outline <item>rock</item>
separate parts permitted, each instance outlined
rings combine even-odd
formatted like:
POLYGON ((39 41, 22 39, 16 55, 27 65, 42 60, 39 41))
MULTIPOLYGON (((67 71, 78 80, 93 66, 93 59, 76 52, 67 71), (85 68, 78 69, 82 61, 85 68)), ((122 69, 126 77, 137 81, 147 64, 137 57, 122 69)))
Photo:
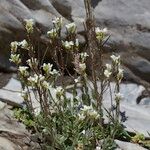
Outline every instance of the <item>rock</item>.
POLYGON ((23 100, 21 96, 21 86, 20 82, 12 78, 8 83, 3 89, 0 89, 0 97, 1 101, 6 102, 10 105, 17 106, 22 103, 23 103, 23 100))
POLYGON ((0 138, 0 149, 3 150, 17 150, 21 149, 18 147, 13 143, 9 140, 5 138, 1 137, 0 138))
POLYGON ((132 55, 132 57, 129 57, 128 53, 126 56, 125 54, 122 58, 122 60, 125 66, 126 66, 135 74, 139 77, 143 79, 144 79, 150 83, 150 62, 147 60, 137 55, 132 55))
POLYGON ((115 140, 116 143, 121 150, 148 150, 142 147, 137 144, 129 143, 130 142, 125 142, 117 140, 115 140))
POLYGON ((34 148, 38 150, 39 148, 39 144, 35 142, 32 141, 30 137, 31 137, 30 133, 29 133, 24 124, 23 124, 16 119, 13 114, 12 108, 13 107, 6 104, 7 103, 0 102, 0 150, 19 150, 21 149, 25 150, 30 149, 34 149, 34 148))
POLYGON ((27 132, 24 125, 18 122, 17 121, 14 116, 12 111, 10 110, 10 106, 6 105, 6 103, 2 103, 2 101, 0 105, 2 108, 0 110, 0 132, 7 132, 20 135, 26 135, 27 133, 27 132), (2 106, 3 104, 3 108, 2 106))
MULTIPOLYGON (((96 20, 97 26, 108 27, 112 35, 109 44, 113 47, 108 49, 109 52, 115 51, 116 53, 121 52, 121 55, 127 57, 123 57, 123 62, 131 71, 126 70, 130 76, 130 71, 137 76, 141 79, 149 82, 150 54, 150 44, 149 40, 150 36, 150 28, 149 24, 150 16, 150 11, 148 6, 150 5, 150 1, 128 0, 122 1, 124 0, 109 1, 111 0, 92 0, 92 4, 96 20), (131 56, 137 56, 133 61, 131 56), (131 59, 131 61, 130 65, 127 61, 131 59), (135 61, 135 64, 131 64, 135 61)), ((35 36, 36 39, 41 39, 42 44, 46 39, 45 32, 52 27, 51 19, 55 16, 60 16, 64 18, 64 23, 72 22, 76 22, 78 26, 79 34, 83 35, 83 21, 85 17, 84 2, 83 0, 74 1, 72 0, 34 0, 32 2, 29 0, 15 0, 12 2, 11 0, 7 0, 4 2, 0 1, 0 70, 5 70, 9 71, 11 65, 8 60, 10 52, 8 51, 10 42, 16 40, 21 40, 25 38, 25 35, 23 27, 23 20, 27 18, 31 18, 35 19, 37 27, 41 30, 38 36, 35 36)), ((128 79, 135 77, 131 75, 128 79)))

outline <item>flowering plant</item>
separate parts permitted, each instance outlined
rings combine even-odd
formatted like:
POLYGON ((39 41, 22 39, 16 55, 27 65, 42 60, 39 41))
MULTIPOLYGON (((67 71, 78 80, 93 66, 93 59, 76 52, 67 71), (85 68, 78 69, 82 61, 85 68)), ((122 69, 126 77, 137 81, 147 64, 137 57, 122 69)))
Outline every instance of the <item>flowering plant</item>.
POLYGON ((106 28, 102 29, 95 27, 93 15, 91 15, 91 7, 89 1, 85 0, 87 16, 85 26, 85 31, 88 40, 87 43, 87 51, 81 52, 80 44, 77 38, 77 26, 73 23, 66 25, 66 38, 61 38, 62 18, 56 18, 52 21, 54 26, 51 30, 47 32, 49 40, 50 47, 53 51, 53 63, 43 63, 44 58, 38 59, 36 57, 37 52, 32 43, 32 34, 34 34, 35 22, 31 19, 25 21, 25 28, 27 32, 27 39, 20 42, 15 41, 11 43, 11 56, 10 61, 14 63, 18 66, 18 73, 22 86, 22 96, 26 103, 26 108, 32 117, 36 134, 42 136, 41 141, 45 146, 43 149, 73 150, 94 149, 112 149, 116 146, 113 141, 116 136, 122 130, 120 114, 120 101, 123 97, 120 93, 120 83, 123 77, 123 71, 120 67, 120 56, 112 55, 111 58, 111 64, 104 65, 102 54, 103 54, 103 47, 109 37, 108 31, 106 28), (110 87, 110 81, 114 81, 116 85, 115 92, 115 97, 112 101, 114 110, 109 111, 103 107, 104 95, 105 91, 110 87), (22 59, 20 54, 22 49, 27 50, 29 58, 26 62, 26 65, 23 65, 22 59), (65 82, 66 74, 71 78, 72 86, 65 82), (34 99, 39 103, 39 110, 34 106, 32 93, 34 95, 34 99), (87 75, 88 64, 89 60, 91 64, 91 75, 87 75), (68 67, 69 62, 73 68, 74 73, 72 74, 68 67), (104 112, 107 113, 108 122, 106 126, 105 122, 105 117, 104 112), (99 61, 95 62, 97 55, 99 56, 99 61), (98 81, 100 81, 100 90, 98 87, 98 81), (97 72, 97 68, 99 68, 100 72, 97 72), (89 80, 93 84, 89 85, 89 80))

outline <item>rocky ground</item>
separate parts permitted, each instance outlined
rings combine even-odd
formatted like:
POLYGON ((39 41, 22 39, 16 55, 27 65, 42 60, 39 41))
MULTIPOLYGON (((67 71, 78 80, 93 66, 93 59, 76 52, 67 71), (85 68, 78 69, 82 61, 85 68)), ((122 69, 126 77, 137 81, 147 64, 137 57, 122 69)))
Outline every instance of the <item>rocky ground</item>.
MULTIPOLYGON (((109 42, 106 47, 107 59, 112 52, 119 53, 121 56, 123 65, 125 69, 126 75, 126 80, 130 80, 138 82, 141 84, 150 83, 150 41, 149 43, 150 35, 150 28, 149 24, 150 16, 150 10, 149 8, 150 4, 149 0, 142 1, 138 0, 117 0, 113 1, 109 0, 92 0, 93 11, 96 19, 97 26, 104 27, 108 28, 111 35, 109 42)), ((35 21, 37 26, 40 31, 38 35, 34 37, 40 40, 40 44, 45 44, 47 37, 46 32, 52 28, 52 19, 57 16, 62 16, 65 24, 71 22, 75 22, 78 27, 78 35, 79 39, 83 42, 85 41, 83 29, 83 22, 85 17, 84 0, 73 1, 75 0, 31 0, 17 0, 6 0, 4 1, 0 1, 0 69, 5 71, 12 70, 11 65, 8 60, 9 56, 9 46, 10 42, 16 40, 20 41, 25 38, 25 34, 23 25, 25 19, 33 18, 35 21)), ((63 27, 63 34, 65 30, 63 27)), ((42 46, 41 51, 44 49, 42 46)))

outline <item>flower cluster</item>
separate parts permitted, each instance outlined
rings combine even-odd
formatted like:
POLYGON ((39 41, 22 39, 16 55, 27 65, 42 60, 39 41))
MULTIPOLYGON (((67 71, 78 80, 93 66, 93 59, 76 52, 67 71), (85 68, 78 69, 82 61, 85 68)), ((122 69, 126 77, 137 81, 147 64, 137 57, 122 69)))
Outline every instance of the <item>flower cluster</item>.
POLYGON ((27 77, 29 74, 27 70, 29 68, 26 66, 19 66, 19 69, 18 70, 22 76, 27 77))
POLYGON ((95 120, 99 118, 100 116, 97 111, 92 108, 92 106, 83 105, 83 108, 82 106, 81 111, 78 116, 79 116, 79 120, 84 120, 86 117, 91 119, 95 119, 95 120))
POLYGON ((111 55, 110 57, 112 60, 112 65, 110 64, 106 64, 104 72, 104 75, 107 79, 111 77, 112 73, 114 75, 115 72, 115 76, 117 80, 117 81, 121 82, 121 81, 123 77, 123 70, 124 69, 120 68, 120 56, 111 55))
POLYGON ((61 86, 57 86, 59 87, 56 87, 55 91, 56 89, 56 95, 58 98, 62 98, 60 97, 64 95, 64 90, 61 86))
POLYGON ((89 56, 86 52, 82 52, 81 54, 80 52, 81 62, 85 62, 86 58, 89 56))
POLYGON ((74 45, 74 42, 72 41, 64 41, 66 42, 62 42, 65 49, 68 50, 72 50, 74 45))
POLYGON ((57 69, 52 69, 53 65, 54 64, 47 63, 49 64, 44 63, 42 67, 44 72, 46 73, 46 75, 58 76, 59 75, 59 71, 55 70, 57 69))
POLYGON ((106 78, 109 78, 111 76, 112 72, 112 66, 110 64, 106 64, 106 69, 104 70, 104 74, 106 78))
POLYGON ((25 28, 28 34, 34 33, 33 32, 34 28, 34 24, 35 24, 33 19, 25 19, 25 28))
POLYGON ((66 29, 68 33, 72 34, 76 32, 76 25, 73 21, 73 23, 71 23, 67 25, 66 24, 66 29))
POLYGON ((36 75, 38 74, 34 74, 33 76, 28 77, 29 86, 30 85, 34 87, 35 85, 35 87, 38 86, 38 88, 41 84, 42 83, 44 82, 45 78, 42 74, 36 75))
POLYGON ((60 17, 55 17, 57 18, 53 19, 52 23, 53 23, 55 28, 57 29, 55 30, 60 30, 62 26, 62 18, 60 17))
POLYGON ((26 61, 30 68, 34 68, 38 66, 38 62, 37 58, 34 58, 32 57, 26 61))
POLYGON ((17 53, 18 43, 17 41, 13 41, 15 42, 11 42, 10 46, 11 48, 11 52, 15 53, 16 51, 17 53))
POLYGON ((27 49, 28 51, 28 46, 29 46, 27 41, 24 39, 23 41, 19 42, 19 46, 24 49, 27 49))
POLYGON ((97 40, 100 41, 102 40, 107 36, 108 32, 107 28, 101 29, 98 27, 96 27, 95 30, 97 40))
POLYGON ((52 39, 57 37, 58 35, 58 33, 56 29, 51 29, 51 30, 47 32, 48 37, 52 38, 52 39))
POLYGON ((118 55, 119 56, 111 55, 111 58, 114 64, 118 64, 116 65, 120 64, 120 56, 118 55))
POLYGON ((22 62, 21 61, 20 54, 12 54, 11 53, 10 58, 9 60, 14 63, 18 65, 22 62))
POLYGON ((117 79, 120 83, 123 78, 123 69, 119 68, 118 71, 117 75, 117 79))

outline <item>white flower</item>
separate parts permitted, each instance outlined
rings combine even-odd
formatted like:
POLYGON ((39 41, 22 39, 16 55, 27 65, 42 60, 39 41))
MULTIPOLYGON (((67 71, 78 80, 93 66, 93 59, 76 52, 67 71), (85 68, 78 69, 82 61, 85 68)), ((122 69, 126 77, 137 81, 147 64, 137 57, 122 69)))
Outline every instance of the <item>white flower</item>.
POLYGON ((62 26, 62 18, 60 17, 55 17, 52 22, 56 28, 56 29, 60 29, 62 26))
POLYGON ((84 120, 86 116, 82 114, 78 114, 79 120, 83 121, 84 120))
POLYGON ((51 71, 53 66, 53 64, 47 63, 49 64, 44 63, 43 65, 43 69, 48 75, 51 71))
POLYGON ((120 56, 110 55, 112 56, 110 56, 112 60, 115 64, 119 64, 120 62, 120 56))
POLYGON ((108 33, 108 29, 106 28, 101 29, 98 27, 96 27, 95 30, 96 34, 101 34, 102 33, 107 34, 108 33))
POLYGON ((85 134, 86 134, 86 131, 84 130, 80 133, 85 134))
POLYGON ((112 72, 106 69, 105 68, 104 73, 105 77, 108 78, 111 76, 112 72))
POLYGON ((90 117, 96 119, 97 119, 101 116, 94 110, 93 110, 89 112, 90 117))
POLYGON ((109 78, 111 76, 112 72, 111 73, 112 67, 110 64, 106 64, 106 69, 104 70, 104 74, 106 78, 109 78))
POLYGON ((15 53, 17 50, 18 46, 18 42, 16 41, 12 42, 11 41, 10 47, 11 45, 11 51, 15 53))
POLYGON ((96 38, 99 40, 103 40, 106 36, 108 33, 108 32, 107 28, 101 29, 98 27, 95 28, 96 38))
POLYGON ((87 111, 92 110, 92 107, 90 106, 84 105, 82 109, 81 107, 81 111, 85 112, 89 112, 87 111))
POLYGON ((78 47, 79 47, 79 40, 77 38, 75 41, 75 46, 78 47))
POLYGON ((22 75, 27 76, 28 74, 27 69, 29 68, 26 66, 19 66, 19 69, 18 69, 21 74, 22 75))
POLYGON ((54 69, 49 73, 54 76, 59 76, 60 74, 58 73, 60 72, 55 69, 54 69))
POLYGON ((49 89, 50 88, 50 84, 46 81, 44 81, 43 80, 42 85, 45 89, 49 89))
POLYGON ((33 33, 33 31, 34 27, 33 29, 34 24, 35 24, 33 19, 25 19, 26 25, 25 23, 25 27, 28 33, 33 33))
POLYGON ((82 73, 83 72, 84 72, 86 68, 86 64, 85 63, 81 63, 80 62, 79 67, 82 73))
POLYGON ((76 79, 74 79, 75 84, 76 83, 80 82, 81 78, 79 77, 76 79))
POLYGON ((39 86, 44 82, 45 78, 44 76, 40 74, 41 75, 34 74, 33 77, 31 75, 28 79, 29 82, 33 87, 35 84, 39 86))
POLYGON ((123 77, 123 69, 120 68, 118 69, 117 80, 121 81, 123 77))
POLYGON ((60 97, 61 96, 64 94, 64 89, 60 86, 59 86, 55 89, 56 91, 56 95, 60 97))
POLYGON ((97 146, 95 150, 101 150, 101 147, 99 146, 97 146))
POLYGON ((31 75, 28 79, 28 81, 33 85, 37 83, 38 83, 38 75, 36 74, 34 74, 33 78, 31 75))
POLYGON ((122 100, 123 99, 123 95, 120 93, 115 93, 115 100, 118 101, 122 100))
POLYGON ((14 63, 17 64, 19 64, 21 62, 20 55, 21 54, 11 54, 11 55, 9 60, 14 63))
POLYGON ((30 67, 31 69, 33 66, 37 66, 38 64, 37 58, 35 58, 31 57, 33 58, 29 59, 26 61, 27 63, 30 67))
POLYGON ((74 47, 74 42, 72 41, 67 42, 69 41, 65 41, 64 43, 63 41, 63 45, 67 50, 68 48, 68 50, 72 48, 73 45, 74 47))
POLYGON ((67 25, 66 24, 66 28, 68 32, 69 33, 75 33, 76 29, 76 25, 73 21, 73 23, 71 23, 67 25))
POLYGON ((80 52, 80 56, 82 60, 83 63, 88 56, 89 56, 86 52, 82 52, 81 54, 80 52))
POLYGON ((110 64, 106 64, 106 69, 110 71, 112 70, 112 66, 110 64))
POLYGON ((93 119, 98 119, 100 116, 97 111, 96 111, 91 107, 93 106, 90 106, 84 105, 82 109, 81 107, 81 114, 85 115, 93 119))
POLYGON ((19 42, 19 45, 22 47, 20 48, 27 49, 28 49, 28 42, 24 39, 23 41, 19 42))
POLYGON ((45 77, 41 74, 39 75, 38 76, 40 82, 44 81, 45 77))
POLYGON ((57 30, 55 29, 53 29, 49 31, 48 30, 47 34, 50 38, 54 38, 57 37, 57 30))

